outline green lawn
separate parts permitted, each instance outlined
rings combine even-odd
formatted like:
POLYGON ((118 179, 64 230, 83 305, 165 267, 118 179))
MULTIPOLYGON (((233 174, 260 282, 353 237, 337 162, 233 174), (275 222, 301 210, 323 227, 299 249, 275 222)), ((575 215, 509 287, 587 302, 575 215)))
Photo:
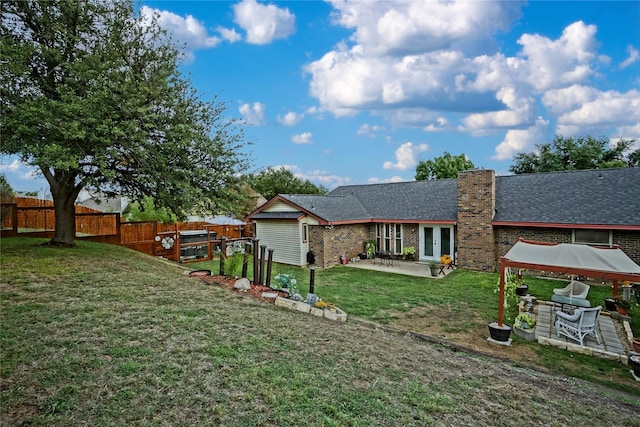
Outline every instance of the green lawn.
MULTIPOLYGON (((499 275, 458 270, 438 280, 338 266, 328 269, 319 269, 316 274, 315 291, 323 300, 335 304, 351 315, 429 335, 432 330, 438 331, 436 337, 481 352, 509 358, 518 363, 584 379, 610 387, 640 394, 640 387, 630 379, 628 367, 623 364, 574 353, 524 340, 512 334, 514 344, 512 349, 506 349, 487 342, 488 331, 486 323, 497 320, 498 305, 497 284, 499 275), (427 323, 431 328, 420 328, 427 323)), ((525 277, 530 293, 541 300, 551 300, 554 288, 564 287, 566 282, 536 277, 525 277)), ((309 283, 309 269, 274 264, 273 273, 284 272, 295 275, 301 292, 306 295, 309 283)), ((595 285, 590 288, 588 298, 593 306, 604 305, 604 299, 612 295, 611 285, 595 285)), ((210 261, 205 263, 189 264, 190 268, 206 268, 217 274, 220 261, 210 261)), ((636 336, 640 336, 640 307, 635 307, 638 315, 632 316, 631 326, 636 336)), ((511 324, 518 310, 514 305, 505 315, 505 322, 511 324)))
MULTIPOLYGON (((119 247, 80 241, 74 249, 60 249, 40 246, 44 239, 10 238, 0 239, 0 425, 93 426, 131 425, 330 426, 518 425, 598 425, 611 423, 640 426, 637 418, 639 389, 622 365, 545 349, 541 368, 532 369, 500 359, 460 351, 352 320, 341 324, 265 304, 186 276, 184 272, 204 265, 180 266, 119 247), (607 387, 569 377, 572 373, 558 367, 568 363, 589 373, 589 379, 607 387)), ((414 314, 428 306, 455 313, 450 320, 454 327, 458 317, 483 323, 494 319, 497 298, 493 291, 495 275, 459 271, 444 279, 423 283, 416 279, 337 267, 317 272, 316 293, 350 314, 392 325, 399 320, 423 321, 414 314)), ((275 271, 295 273, 305 294, 309 272, 275 265, 275 271)), ((526 348, 531 344, 517 341, 513 347, 526 348)))

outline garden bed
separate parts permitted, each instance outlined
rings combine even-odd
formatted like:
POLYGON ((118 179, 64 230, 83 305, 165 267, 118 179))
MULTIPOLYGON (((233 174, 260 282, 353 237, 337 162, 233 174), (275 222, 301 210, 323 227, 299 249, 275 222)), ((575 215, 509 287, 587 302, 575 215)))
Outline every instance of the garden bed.
POLYGON ((266 286, 250 284, 250 290, 244 291, 238 290, 233 287, 238 279, 230 277, 218 275, 211 275, 207 276, 197 276, 207 284, 221 287, 238 293, 247 295, 262 302, 273 304, 275 303, 275 298, 271 297, 265 297, 263 293, 277 294, 278 297, 287 298, 288 294, 286 291, 274 290, 266 286))

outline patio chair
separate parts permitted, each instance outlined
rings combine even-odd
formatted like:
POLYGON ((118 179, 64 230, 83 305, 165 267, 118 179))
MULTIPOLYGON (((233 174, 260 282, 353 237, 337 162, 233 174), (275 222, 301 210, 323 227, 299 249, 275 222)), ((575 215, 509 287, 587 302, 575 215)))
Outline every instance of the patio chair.
POLYGON ((554 295, 564 296, 574 298, 586 299, 590 286, 578 281, 572 280, 566 287, 553 289, 554 295))
POLYGON ((569 338, 578 341, 583 346, 585 337, 590 334, 594 336, 600 345, 600 338, 597 329, 597 320, 602 307, 599 306, 594 308, 578 308, 571 314, 560 311, 556 313, 555 325, 557 329, 557 336, 563 335, 569 338))

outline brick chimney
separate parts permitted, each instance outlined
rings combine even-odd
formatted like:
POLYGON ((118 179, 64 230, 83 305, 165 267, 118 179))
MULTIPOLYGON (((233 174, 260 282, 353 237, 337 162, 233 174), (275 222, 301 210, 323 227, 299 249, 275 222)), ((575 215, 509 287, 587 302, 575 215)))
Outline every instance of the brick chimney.
POLYGON ((458 177, 457 208, 457 235, 458 255, 457 262, 460 267, 471 270, 491 272, 495 271, 494 236, 492 222, 495 210, 495 174, 493 170, 485 170, 478 169, 459 172, 458 177))

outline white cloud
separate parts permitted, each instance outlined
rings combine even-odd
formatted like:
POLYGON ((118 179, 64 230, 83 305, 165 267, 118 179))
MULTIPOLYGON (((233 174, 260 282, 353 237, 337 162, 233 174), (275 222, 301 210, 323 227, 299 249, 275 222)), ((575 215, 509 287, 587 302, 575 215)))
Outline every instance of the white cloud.
POLYGON ((407 181, 407 180, 400 176, 395 176, 388 178, 384 179, 375 177, 372 177, 368 178, 367 183, 371 184, 384 183, 388 183, 403 182, 407 181))
POLYGON ((286 8, 282 9, 272 4, 266 5, 259 3, 254 0, 244 0, 233 6, 235 14, 235 21, 247 34, 246 39, 248 43, 261 45, 270 43, 275 39, 282 39, 286 38, 295 32, 295 16, 286 8))
POLYGON ((629 57, 621 63, 620 64, 620 69, 623 69, 636 62, 640 59, 640 52, 632 46, 630 45, 626 47, 629 53, 629 57))
POLYGON ((351 178, 330 174, 323 170, 312 170, 304 173, 298 166, 294 165, 281 165, 274 168, 283 168, 290 171, 296 177, 304 180, 308 180, 317 185, 322 185, 327 188, 330 189, 343 185, 347 185, 351 183, 351 178))
POLYGON ((587 25, 580 20, 566 27, 559 39, 554 40, 538 35, 524 34, 517 42, 523 46, 522 56, 526 58, 526 62, 522 64, 528 77, 526 79, 529 84, 539 90, 549 89, 586 81, 594 72, 592 62, 604 60, 596 54, 595 50, 597 46, 595 25, 587 25))
POLYGON ((389 2, 355 1, 332 0, 331 4, 336 10, 334 17, 336 23, 345 27, 355 29, 351 39, 373 54, 380 55, 397 52, 406 53, 430 51, 452 48, 457 49, 459 45, 484 44, 494 33, 507 30, 512 22, 519 17, 520 2, 494 2, 486 1, 480 2, 454 1, 444 2, 405 0, 389 2))
POLYGON ((445 118, 441 116, 440 116, 436 118, 434 122, 427 125, 422 129, 426 132, 436 132, 448 130, 449 126, 449 121, 445 118))
POLYGON ((183 17, 170 12, 152 8, 143 5, 140 11, 142 18, 149 21, 153 15, 158 16, 158 24, 175 37, 177 41, 187 44, 187 50, 192 50, 200 48, 208 48, 213 47, 220 43, 221 39, 217 37, 209 35, 205 27, 196 19, 190 15, 183 17))
POLYGON ((6 164, 0 163, 0 172, 11 172, 13 173, 19 171, 21 168, 28 167, 18 159, 12 159, 10 163, 6 164))
POLYGON ((289 112, 283 116, 278 116, 277 119, 278 122, 286 126, 292 126, 296 125, 301 122, 304 117, 304 114, 300 114, 293 112, 289 112))
POLYGON ((408 170, 413 168, 418 164, 417 157, 419 153, 427 151, 429 147, 427 144, 421 144, 414 146, 412 142, 407 142, 403 144, 395 151, 396 163, 388 161, 384 162, 383 167, 385 169, 408 170))
POLYGON ((239 111, 243 117, 246 124, 251 125, 260 125, 264 123, 265 106, 259 102, 256 102, 251 105, 247 103, 243 104, 239 107, 239 111))
POLYGON ((377 134, 385 130, 385 127, 379 125, 375 125, 363 124, 358 129, 356 133, 359 136, 366 136, 372 138, 376 138, 377 134))
POLYGON ((219 26, 218 28, 217 26, 217 31, 219 32, 223 39, 231 43, 233 43, 242 40, 242 36, 236 32, 236 30, 232 28, 230 29, 219 26))
POLYGON ((535 148, 535 144, 546 143, 549 123, 542 118, 538 118, 533 126, 527 129, 521 130, 508 130, 504 139, 495 149, 495 154, 492 158, 495 160, 509 160, 513 158, 516 153, 523 152, 530 152, 535 148))
POLYGON ((295 144, 311 144, 312 142, 312 133, 308 132, 303 133, 295 135, 292 138, 292 142, 295 144))
POLYGON ((544 105, 557 116, 558 129, 564 134, 570 134, 585 133, 589 130, 597 134, 606 134, 611 126, 637 126, 640 122, 640 91, 634 89, 624 93, 616 91, 601 91, 595 88, 585 86, 576 85, 565 88, 547 91, 542 98, 544 105))
MULTIPOLYGON (((353 116, 363 111, 383 117, 393 128, 416 127, 426 132, 457 131, 477 135, 487 135, 499 129, 505 129, 504 139, 495 148, 494 159, 508 160, 516 153, 533 149, 534 144, 548 141, 554 132, 567 133, 617 134, 640 123, 637 91, 603 91, 593 86, 601 80, 598 72, 612 60, 598 51, 597 26, 580 21, 567 25, 560 36, 553 38, 543 34, 514 34, 521 49, 510 56, 502 52, 496 34, 512 31, 511 25, 518 20, 523 3, 498 1, 466 2, 457 1, 443 2, 404 0, 377 2, 362 0, 329 0, 334 9, 333 22, 351 31, 351 35, 315 61, 308 63, 304 70, 310 75, 309 93, 319 100, 320 109, 338 116, 353 116)), ((411 163, 411 153, 396 153, 396 160, 384 162, 384 168, 401 170, 411 163)), ((638 51, 629 45, 628 58, 619 66, 626 67, 640 59, 638 51)), ((376 135, 366 124, 357 130, 358 135, 376 135)))
POLYGON ((464 124, 467 130, 473 131, 481 129, 504 127, 516 127, 531 122, 535 112, 535 99, 517 95, 515 88, 506 87, 499 90, 495 97, 502 102, 508 109, 499 111, 473 114, 464 119, 464 124))

